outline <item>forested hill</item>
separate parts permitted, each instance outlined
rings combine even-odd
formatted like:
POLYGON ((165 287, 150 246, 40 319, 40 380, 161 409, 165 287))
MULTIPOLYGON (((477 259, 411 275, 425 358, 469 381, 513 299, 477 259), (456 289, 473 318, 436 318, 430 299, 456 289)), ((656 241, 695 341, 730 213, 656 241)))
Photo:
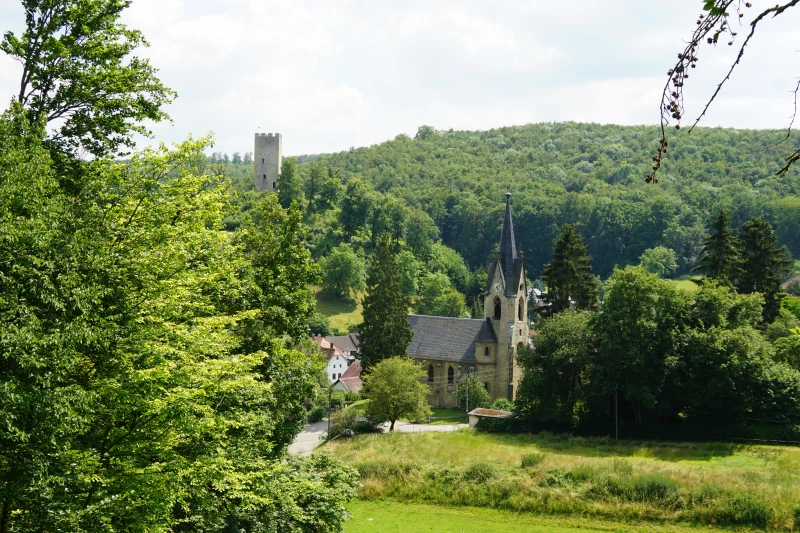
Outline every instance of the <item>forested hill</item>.
MULTIPOLYGON (((659 131, 656 127, 557 123, 500 128, 487 131, 438 131, 423 125, 413 139, 403 134, 382 144, 322 156, 299 166, 308 196, 308 174, 315 164, 339 169, 344 183, 359 177, 373 189, 373 205, 388 194, 426 212, 433 220, 444 243, 458 251, 473 269, 486 262, 497 243, 502 222, 503 192, 511 190, 518 246, 523 250, 531 279, 537 276, 550 257, 553 240, 564 223, 575 223, 587 240, 595 272, 605 278, 615 266, 636 263, 644 250, 660 245, 676 250, 681 274, 692 268, 711 216, 722 208, 730 209, 735 228, 750 217, 761 216, 773 223, 782 242, 788 245, 795 257, 800 256, 800 168, 795 168, 782 178, 775 175, 787 154, 800 144, 796 136, 778 145, 785 131, 697 128, 691 133, 673 132, 658 184, 644 183, 658 145, 659 131)), ((366 211, 363 225, 370 224, 366 211)))

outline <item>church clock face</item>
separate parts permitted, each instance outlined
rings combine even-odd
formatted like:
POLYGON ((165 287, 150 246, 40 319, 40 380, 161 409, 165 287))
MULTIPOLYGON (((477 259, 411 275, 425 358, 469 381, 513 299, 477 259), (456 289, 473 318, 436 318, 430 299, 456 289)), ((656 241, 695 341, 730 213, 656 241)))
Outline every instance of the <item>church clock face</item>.
POLYGON ((502 287, 500 283, 498 282, 496 282, 493 287, 495 293, 499 293, 501 291, 502 287))

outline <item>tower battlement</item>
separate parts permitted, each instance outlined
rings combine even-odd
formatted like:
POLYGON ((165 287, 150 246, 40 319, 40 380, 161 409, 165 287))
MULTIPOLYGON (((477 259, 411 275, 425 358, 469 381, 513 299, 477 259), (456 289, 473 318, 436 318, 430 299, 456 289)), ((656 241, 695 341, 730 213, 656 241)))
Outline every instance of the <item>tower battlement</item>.
POLYGON ((280 133, 256 133, 254 140, 254 185, 257 190, 269 190, 277 193, 277 180, 279 175, 282 162, 282 137, 280 133))

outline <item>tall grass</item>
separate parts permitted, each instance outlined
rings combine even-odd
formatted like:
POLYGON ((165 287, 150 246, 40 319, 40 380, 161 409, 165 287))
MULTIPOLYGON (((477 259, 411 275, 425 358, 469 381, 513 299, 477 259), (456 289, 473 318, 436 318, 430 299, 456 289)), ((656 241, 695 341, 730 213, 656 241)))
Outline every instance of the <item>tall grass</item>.
POLYGON ((466 505, 529 512, 600 517, 618 520, 646 520, 743 527, 790 531, 800 527, 800 448, 748 446, 719 443, 682 443, 616 442, 612 440, 548 435, 499 435, 466 431, 450 433, 392 434, 359 437, 333 444, 334 453, 361 472, 361 498, 447 505, 466 505))

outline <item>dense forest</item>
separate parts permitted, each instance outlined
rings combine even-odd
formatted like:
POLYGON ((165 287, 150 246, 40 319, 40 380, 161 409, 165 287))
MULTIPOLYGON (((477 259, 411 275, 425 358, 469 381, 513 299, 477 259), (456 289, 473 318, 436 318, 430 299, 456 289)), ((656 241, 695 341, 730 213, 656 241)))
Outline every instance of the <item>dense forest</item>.
MULTIPOLYGON (((747 220, 758 215, 773 224, 781 244, 786 244, 795 257, 800 256, 800 175, 796 168, 781 178, 775 175, 789 149, 799 144, 795 137, 780 143, 785 136, 783 131, 699 128, 690 134, 678 131, 671 139, 658 184, 644 183, 658 146, 659 132, 657 127, 562 123, 497 128, 489 131, 440 131, 422 125, 413 139, 403 134, 386 143, 330 154, 300 157, 294 184, 285 183, 287 203, 294 198, 305 212, 305 220, 311 229, 309 244, 315 257, 323 257, 344 240, 356 250, 370 250, 375 236, 388 228, 406 240, 416 255, 430 255, 430 247, 415 241, 431 239, 458 252, 473 273, 486 264, 497 242, 502 221, 503 193, 511 190, 518 245, 524 253, 529 278, 537 279, 552 255, 553 241, 565 223, 575 224, 587 243, 594 273, 605 279, 615 267, 638 263, 645 250, 661 246, 674 250, 677 264, 672 276, 686 275, 695 266, 701 243, 716 212, 728 208, 735 231, 747 220)), ((252 189, 252 171, 249 165, 228 165, 229 173, 239 194, 238 208, 247 212, 257 195, 252 189)), ((453 280, 469 297, 479 284, 453 280)), ((229 230, 238 227, 241 213, 227 217, 229 230)))

